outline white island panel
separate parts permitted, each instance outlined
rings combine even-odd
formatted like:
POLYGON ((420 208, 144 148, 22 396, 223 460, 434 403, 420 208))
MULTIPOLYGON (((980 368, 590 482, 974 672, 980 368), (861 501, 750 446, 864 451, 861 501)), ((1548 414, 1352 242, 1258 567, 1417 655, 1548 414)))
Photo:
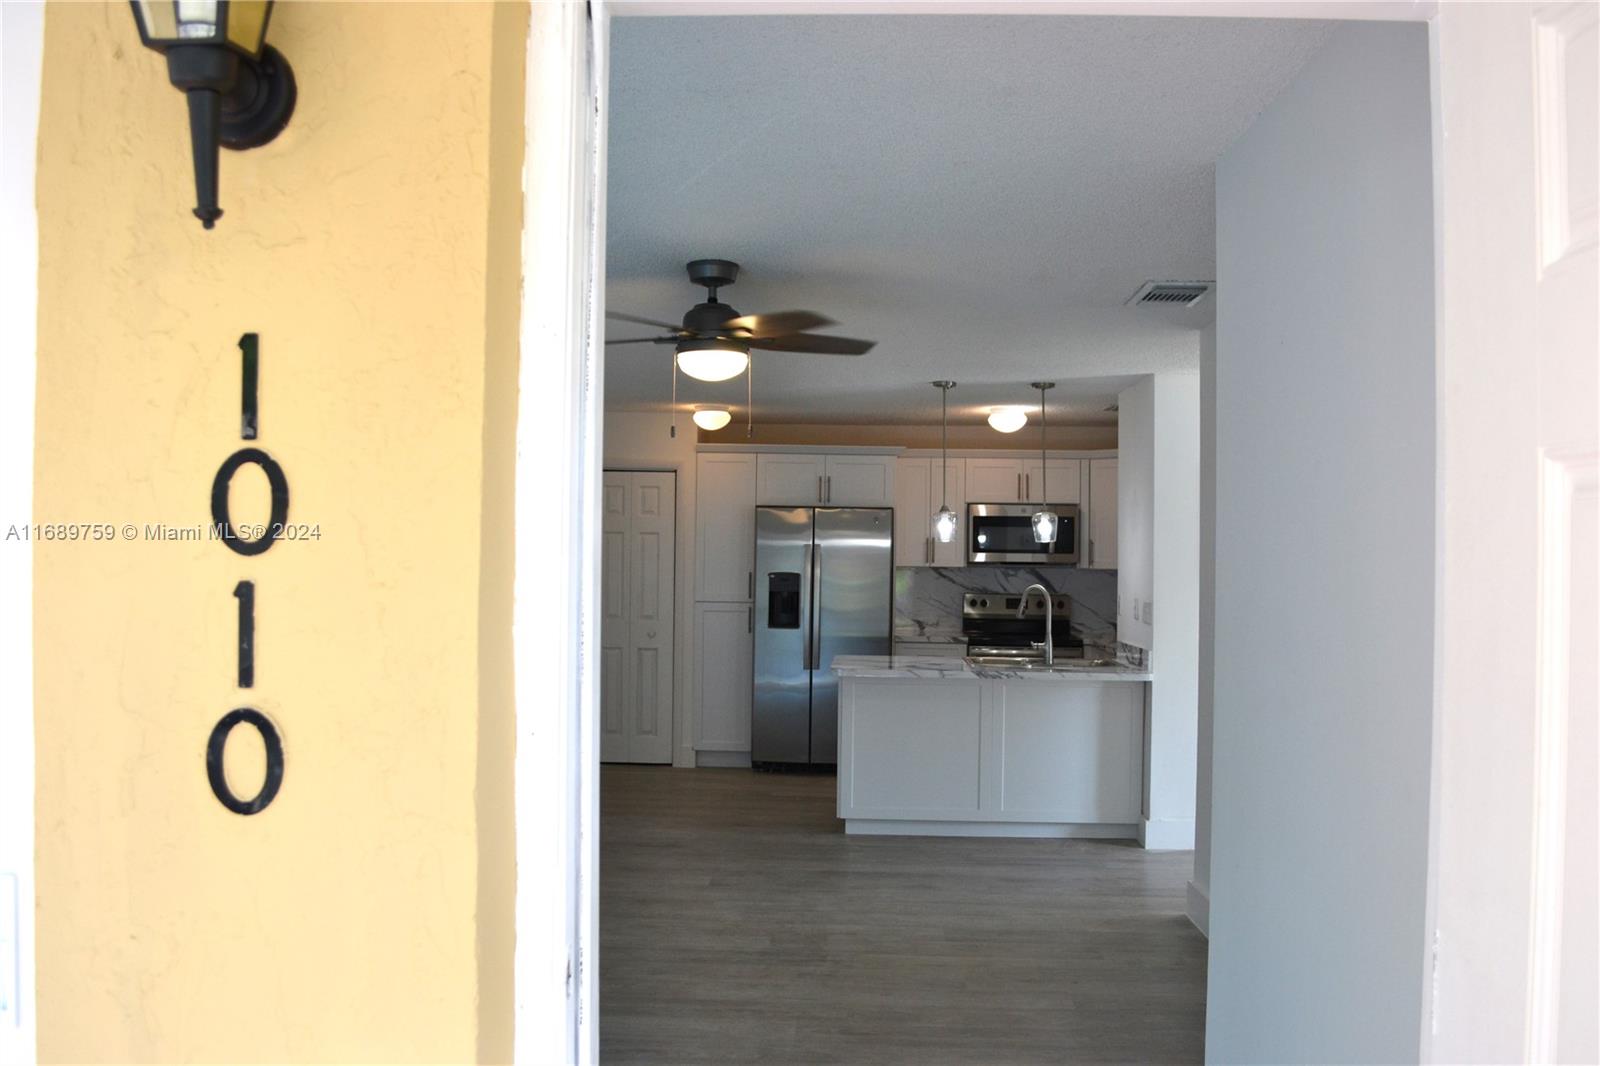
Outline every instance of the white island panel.
POLYGON ((840 771, 840 816, 863 818, 947 819, 973 816, 980 809, 981 719, 977 682, 884 681, 871 685, 869 698, 862 700, 859 685, 844 686, 841 722, 850 724, 847 732, 841 732, 840 771))
POLYGON ((1092 823, 1136 823, 1140 817, 1143 687, 1124 683, 1083 681, 1070 684, 1006 684, 996 686, 999 809, 1009 818, 1092 823))

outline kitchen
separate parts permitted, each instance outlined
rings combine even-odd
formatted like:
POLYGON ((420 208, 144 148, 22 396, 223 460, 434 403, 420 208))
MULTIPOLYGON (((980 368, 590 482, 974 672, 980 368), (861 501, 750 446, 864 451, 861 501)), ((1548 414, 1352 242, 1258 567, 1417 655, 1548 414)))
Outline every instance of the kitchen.
MULTIPOLYGON (((772 1058, 803 1057, 793 1002, 819 936, 837 1007, 898 901, 929 917, 904 936, 965 937, 964 899, 1039 875, 1041 898, 1009 914, 967 964, 992 970, 996 1010, 1046 925, 1080 921, 1049 987, 1102 982, 1171 1021, 1138 1056, 1191 1058, 1203 1015, 1203 939, 1192 925, 1198 731, 1200 366, 1214 331, 1213 242, 1203 167, 1319 43, 1326 28, 1308 23, 978 20, 847 20, 631 20, 616 27, 610 136, 600 681, 602 1042, 609 1055, 648 1058, 773 1039, 772 1058), (1174 114, 1087 163, 1076 130, 1121 123, 1119 97, 1181 95, 1199 66, 1226 83, 1227 104, 1203 116, 1174 114), (1056 895, 1084 878, 1108 887, 1156 933, 1148 948, 1178 963, 1173 979, 1104 973, 1094 961, 1132 957, 1099 938, 1110 915, 1056 895), (808 72, 852 54, 883 76, 821 85, 808 72), (711 48, 726 84, 710 95, 680 65, 711 48), (691 149, 711 126, 742 131, 762 150, 691 149), (940 108, 906 109, 916 92, 938 93, 940 108), (999 92, 1018 103, 1009 116, 982 102, 999 92), (902 124, 886 148, 874 115, 902 124), (967 51, 959 77, 946 71, 952 46, 967 51), (904 185, 907 173, 939 175, 924 188, 904 185), (858 863, 883 866, 853 889, 858 863), (849 159, 852 183, 828 180, 849 159)), ((1037 1016, 1037 1038, 1113 1018, 1070 1011, 1037 1016)), ((901 960, 881 976, 916 997, 918 987, 901 960)), ((977 1030, 983 997, 969 998, 957 1015, 977 1030)))

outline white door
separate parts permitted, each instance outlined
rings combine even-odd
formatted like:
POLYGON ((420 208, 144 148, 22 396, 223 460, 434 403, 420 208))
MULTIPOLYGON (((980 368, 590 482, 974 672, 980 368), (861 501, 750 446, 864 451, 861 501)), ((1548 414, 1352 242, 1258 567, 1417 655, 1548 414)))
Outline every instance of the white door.
POLYGON ((673 691, 673 633, 676 476, 672 472, 605 472, 602 497, 601 640, 601 761, 655 763, 671 763, 673 691))
POLYGON ((973 503, 997 503, 1020 502, 1026 499, 1023 483, 1023 462, 1019 458, 968 458, 965 463, 965 469, 968 498, 973 503))
POLYGON ((1588 3, 1440 5, 1435 19, 1440 204, 1439 515, 1439 647, 1436 658, 1434 839, 1430 867, 1434 983, 1425 1057, 1433 1062, 1600 1062, 1596 1004, 1600 999, 1600 872, 1597 868, 1597 564, 1597 391, 1597 309, 1597 83, 1597 7, 1588 3))
POLYGON ((1086 566, 1090 568, 1117 569, 1117 460, 1113 458, 1091 459, 1086 464, 1089 474, 1088 509, 1088 538, 1086 566))
POLYGON ((698 456, 695 495, 696 600, 745 603, 753 597, 753 580, 756 491, 756 454, 745 453, 703 453, 698 456))
POLYGON ((696 686, 698 713, 695 748, 704 751, 749 752, 751 744, 751 709, 753 693, 753 604, 697 604, 695 611, 696 686))
POLYGON ((757 456, 757 505, 795 506, 819 505, 823 502, 825 459, 820 454, 764 453, 757 456))
POLYGON ((1079 460, 1050 459, 1047 464, 1037 459, 1023 461, 1023 475, 1024 497, 1028 502, 1041 503, 1079 503, 1081 494, 1081 465, 1079 460), (1050 499, 1046 500, 1045 495, 1047 488, 1050 499))
POLYGON ((868 456, 830 455, 825 458, 823 498, 825 504, 832 506, 859 507, 887 507, 893 504, 894 497, 893 484, 896 461, 892 456, 874 455, 868 456))

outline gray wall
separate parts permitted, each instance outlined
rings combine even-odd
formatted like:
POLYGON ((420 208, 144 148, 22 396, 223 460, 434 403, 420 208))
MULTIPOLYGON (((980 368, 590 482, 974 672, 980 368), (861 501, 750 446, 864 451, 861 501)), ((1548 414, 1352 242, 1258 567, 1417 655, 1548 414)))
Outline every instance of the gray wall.
POLYGON ((1425 975, 1424 899, 1428 852, 1435 494, 1433 233, 1428 39, 1421 24, 1350 23, 1343 26, 1217 164, 1216 578, 1214 756, 1207 1056, 1213 1062, 1405 1062, 1419 1055, 1425 975))

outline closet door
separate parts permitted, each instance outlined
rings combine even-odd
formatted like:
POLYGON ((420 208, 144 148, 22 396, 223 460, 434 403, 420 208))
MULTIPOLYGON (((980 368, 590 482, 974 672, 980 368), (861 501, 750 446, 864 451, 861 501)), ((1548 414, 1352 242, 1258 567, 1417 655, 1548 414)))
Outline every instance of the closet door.
POLYGON ((674 647, 675 473, 607 471, 603 488, 601 757, 604 762, 670 763, 672 746, 674 647))

